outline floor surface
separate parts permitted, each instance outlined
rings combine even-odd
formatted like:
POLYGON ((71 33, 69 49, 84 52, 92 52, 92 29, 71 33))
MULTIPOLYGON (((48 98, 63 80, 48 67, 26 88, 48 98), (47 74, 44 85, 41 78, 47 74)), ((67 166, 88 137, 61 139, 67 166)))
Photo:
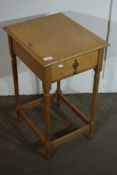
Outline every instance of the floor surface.
MULTIPOLYGON (((44 151, 43 147, 40 143, 36 138, 32 131, 23 123, 17 123, 16 120, 15 105, 15 101, 14 97, 0 97, 0 175, 47 175, 45 174, 54 175, 117 175, 117 94, 99 94, 98 98, 97 107, 97 115, 96 122, 97 124, 95 129, 94 136, 90 141, 86 135, 82 135, 76 138, 71 141, 57 147, 57 148, 53 153, 51 160, 45 160, 44 155, 44 151)), ((63 104, 58 108, 54 101, 52 104, 52 129, 53 137, 57 137, 66 132, 67 132, 75 127, 80 127, 82 124, 70 110, 63 104), (63 131, 59 132, 60 128, 63 131)), ((75 95, 67 95, 68 98, 75 104, 86 114, 89 116, 90 108, 91 94, 77 94, 75 95)), ((40 128, 41 132, 44 132, 43 117, 43 110, 44 106, 40 106, 28 111, 28 114, 32 121, 40 128)), ((37 96, 22 96, 21 99, 22 102, 37 98, 37 96)))

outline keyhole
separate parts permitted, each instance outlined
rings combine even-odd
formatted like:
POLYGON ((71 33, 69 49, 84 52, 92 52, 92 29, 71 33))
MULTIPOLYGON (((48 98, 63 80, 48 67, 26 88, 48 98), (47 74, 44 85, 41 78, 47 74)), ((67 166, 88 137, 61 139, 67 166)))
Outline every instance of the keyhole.
POLYGON ((79 64, 77 60, 75 58, 75 61, 72 66, 72 67, 74 70, 73 74, 77 74, 77 69, 79 64))

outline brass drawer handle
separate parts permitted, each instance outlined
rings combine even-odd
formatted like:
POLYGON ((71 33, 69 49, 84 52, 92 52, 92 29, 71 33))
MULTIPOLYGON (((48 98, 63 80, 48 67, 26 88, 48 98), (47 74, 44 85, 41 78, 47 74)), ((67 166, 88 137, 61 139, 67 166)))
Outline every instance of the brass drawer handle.
POLYGON ((77 74, 78 70, 77 69, 79 65, 78 61, 75 59, 75 61, 72 66, 72 67, 74 70, 73 69, 73 74, 77 74))

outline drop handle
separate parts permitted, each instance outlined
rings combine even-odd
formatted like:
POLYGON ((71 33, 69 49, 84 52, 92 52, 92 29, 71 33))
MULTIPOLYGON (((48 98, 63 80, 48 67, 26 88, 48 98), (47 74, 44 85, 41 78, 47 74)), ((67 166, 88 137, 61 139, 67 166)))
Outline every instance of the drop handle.
POLYGON ((73 63, 72 67, 74 70, 73 69, 73 74, 77 74, 78 70, 77 67, 78 69, 79 64, 77 60, 75 59, 74 63, 73 63))

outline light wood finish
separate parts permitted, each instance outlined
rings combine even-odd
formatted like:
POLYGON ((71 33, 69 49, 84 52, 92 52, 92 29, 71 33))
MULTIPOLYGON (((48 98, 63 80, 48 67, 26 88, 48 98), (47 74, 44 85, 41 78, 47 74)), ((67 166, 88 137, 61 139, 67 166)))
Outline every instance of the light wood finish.
POLYGON ((89 52, 100 49, 101 48, 107 46, 107 43, 81 26, 81 25, 75 22, 61 13, 56 13, 58 14, 50 15, 48 16, 35 19, 9 26, 4 28, 15 40, 16 41, 31 55, 33 56, 33 60, 37 61, 40 65, 46 66, 54 64, 71 58, 77 56, 82 55, 89 52), (53 60, 52 60, 48 62, 43 61, 43 57, 53 56, 53 60))
POLYGON ((89 121, 86 117, 81 111, 80 113, 80 110, 73 105, 67 98, 62 95, 60 95, 60 99, 74 112, 82 121, 83 122, 86 124, 89 124, 89 121))
POLYGON ((14 84, 14 88, 16 100, 16 107, 17 117, 17 121, 21 122, 19 121, 21 121, 19 110, 20 99, 19 92, 18 76, 17 67, 17 62, 15 52, 14 54, 12 47, 13 49, 13 41, 11 37, 9 35, 8 37, 9 45, 9 49, 12 60, 11 59, 12 68, 13 78, 14 84))
POLYGON ((109 45, 103 40, 83 27, 61 13, 56 14, 27 21, 9 26, 7 26, 4 28, 7 32, 9 36, 9 44, 10 52, 12 59, 12 64, 14 83, 15 92, 16 98, 16 107, 18 115, 31 127, 38 139, 41 141, 45 148, 46 152, 46 158, 50 159, 52 150, 58 145, 63 143, 76 137, 83 133, 88 133, 91 138, 95 124, 96 106, 96 98, 97 96, 100 72, 102 68, 103 54, 104 48, 109 45), (88 70, 93 68, 95 72, 91 109, 91 115, 90 119, 89 119, 67 99, 63 95, 60 86, 61 85, 60 80, 88 70), (81 128, 71 132, 55 140, 51 140, 51 94, 50 96, 51 85, 53 81, 57 81, 57 89, 54 96, 53 94, 52 96, 57 98, 58 105, 60 105, 62 100, 81 120, 85 126, 81 128), (30 102, 26 104, 21 104, 19 100, 19 91, 17 70, 16 55, 42 80, 42 84, 44 92, 44 97, 30 102), (42 102, 45 106, 44 109, 44 113, 45 135, 43 136, 34 124, 29 120, 24 111, 33 107, 41 104, 42 102), (49 58, 51 60, 44 60, 49 58))
POLYGON ((12 45, 14 53, 15 54, 20 58, 21 58, 21 59, 24 63, 25 64, 38 76, 42 81, 44 77, 43 75, 44 69, 42 66, 43 65, 38 64, 38 61, 32 58, 34 57, 32 55, 28 53, 28 51, 24 49, 21 45, 14 40, 12 41, 12 45))
POLYGON ((46 143, 46 140, 40 132, 36 126, 35 128, 35 126, 32 122, 27 116, 24 112, 24 110, 23 112, 20 108, 20 115, 22 118, 27 124, 34 132, 38 139, 44 144, 46 143))
POLYGON ((103 56, 104 50, 105 49, 100 49, 98 52, 98 61, 97 65, 94 69, 95 74, 94 75, 93 91, 92 98, 91 112, 90 123, 89 137, 92 137, 93 135, 93 133, 95 125, 96 111, 96 102, 98 91, 99 81, 100 77, 100 73, 102 69, 103 56), (92 124, 93 122, 93 126, 92 124))
POLYGON ((66 135, 59 138, 53 141, 52 140, 53 147, 55 147, 70 140, 82 134, 87 132, 89 129, 89 125, 87 125, 81 128, 71 132, 72 133, 66 134, 66 135))
POLYGON ((27 110, 37 106, 45 102, 45 98, 43 97, 44 98, 34 100, 23 105, 22 104, 22 109, 23 109, 27 110))
POLYGON ((74 71, 73 64, 74 64, 76 60, 78 63, 77 73, 84 72, 86 70, 92 69, 93 68, 97 65, 98 55, 98 51, 96 50, 97 51, 90 52, 90 53, 75 57, 70 59, 66 61, 62 61, 59 63, 55 64, 51 66, 51 80, 54 81, 60 80, 67 77, 74 75, 74 71))

